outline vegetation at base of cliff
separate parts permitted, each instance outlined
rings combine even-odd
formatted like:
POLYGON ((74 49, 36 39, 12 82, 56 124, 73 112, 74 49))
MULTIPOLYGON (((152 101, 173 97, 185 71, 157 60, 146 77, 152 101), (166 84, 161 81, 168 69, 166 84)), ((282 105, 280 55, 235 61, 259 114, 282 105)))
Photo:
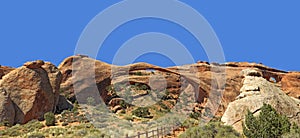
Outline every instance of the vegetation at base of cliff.
POLYGON ((4 130, 0 130, 0 137, 3 138, 17 137, 34 138, 55 137, 59 137, 72 138, 76 137, 79 138, 86 137, 109 138, 109 136, 103 133, 101 133, 99 129, 95 128, 92 124, 86 123, 71 126, 59 127, 46 127, 40 122, 36 121, 32 121, 28 123, 23 125, 19 125, 19 124, 4 130))
POLYGON ((239 138, 242 136, 237 132, 230 126, 226 126, 221 123, 222 122, 218 122, 212 121, 214 122, 209 122, 209 123, 203 126, 201 126, 191 127, 179 136, 179 138, 239 138))
POLYGON ((52 112, 48 112, 44 114, 44 119, 45 117, 46 123, 44 123, 48 126, 55 126, 55 121, 56 123, 55 116, 52 112))
POLYGON ((278 113, 276 111, 271 105, 265 104, 264 104, 259 115, 256 117, 249 111, 245 118, 245 122, 243 124, 243 132, 246 137, 251 138, 255 138, 259 137, 266 138, 273 137, 271 138, 281 137, 285 137, 289 138, 291 137, 295 138, 296 137, 300 137, 300 131, 299 127, 295 124, 294 123, 292 127, 286 116, 281 115, 278 113))
POLYGON ((134 115, 138 117, 146 118, 150 116, 150 113, 148 108, 146 107, 138 107, 138 108, 133 111, 132 110, 132 115, 134 115))
POLYGON ((4 136, 11 137, 15 137, 24 135, 24 134, 32 132, 37 131, 45 126, 40 122, 36 120, 33 120, 31 121, 26 124, 22 125, 18 124, 11 127, 8 127, 8 128, 4 130, 0 130, 0 137, 6 137, 4 136))

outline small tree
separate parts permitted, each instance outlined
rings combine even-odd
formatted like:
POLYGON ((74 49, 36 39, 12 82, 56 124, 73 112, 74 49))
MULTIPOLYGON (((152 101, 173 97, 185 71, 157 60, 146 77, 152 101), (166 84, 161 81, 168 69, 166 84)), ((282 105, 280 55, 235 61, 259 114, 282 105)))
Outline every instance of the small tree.
POLYGON ((271 138, 279 137, 284 134, 289 132, 290 131, 290 127, 291 125, 287 118, 287 117, 281 115, 277 113, 275 109, 270 105, 266 104, 264 104, 261 109, 259 116, 255 117, 249 110, 246 116, 245 121, 243 124, 243 132, 246 137, 253 138, 261 137, 262 138, 266 138, 273 137, 271 138))
POLYGON ((44 117, 46 121, 46 125, 49 126, 55 126, 55 120, 56 122, 55 117, 55 116, 52 112, 48 112, 44 114, 44 117))

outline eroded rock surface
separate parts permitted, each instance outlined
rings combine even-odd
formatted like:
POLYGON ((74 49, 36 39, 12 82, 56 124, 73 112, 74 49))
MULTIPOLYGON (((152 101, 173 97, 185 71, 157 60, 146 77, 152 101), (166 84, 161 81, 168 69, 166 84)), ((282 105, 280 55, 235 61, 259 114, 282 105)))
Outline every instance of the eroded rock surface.
MULTIPOLYGON (((255 77, 261 77, 275 85, 294 98, 299 98, 297 94, 299 87, 297 87, 299 83, 294 75, 289 75, 290 73, 265 66, 261 64, 242 62, 231 62, 223 64, 210 64, 207 62, 198 62, 195 64, 167 68, 163 68, 145 63, 138 63, 120 67, 121 66, 115 66, 83 56, 73 56, 64 60, 59 67, 63 75, 63 80, 61 86, 63 93, 68 99, 74 102, 77 97, 81 97, 83 101, 89 97, 101 97, 107 105, 115 98, 124 98, 110 95, 107 89, 109 86, 123 82, 127 82, 122 86, 133 85, 146 85, 145 87, 152 89, 155 87, 161 87, 165 86, 173 99, 178 99, 181 91, 189 85, 193 86, 195 90, 195 99, 198 107, 204 105, 208 102, 213 103, 213 107, 217 109, 216 115, 220 117, 223 115, 228 106, 228 104, 247 95, 241 95, 241 89, 250 93, 247 94, 253 94, 259 92, 260 88, 256 86, 243 86, 245 75, 255 77), (165 80, 156 84, 154 83, 150 84, 151 80, 156 76, 161 77, 165 80), (73 89, 74 83, 78 87, 76 97, 73 89), (284 83, 291 79, 291 80, 295 79, 293 84, 284 83), (91 75, 96 79, 89 79, 91 75), (76 68, 72 68, 73 64, 76 68), (75 75, 80 77, 72 77, 75 75), (96 81, 96 85, 92 83, 96 81)), ((144 91, 136 91, 135 97, 142 97, 148 94, 144 91)), ((125 90, 118 89, 121 93, 125 90)))
POLYGON ((265 78, 254 76, 247 74, 243 81, 243 86, 241 89, 241 93, 236 100, 230 103, 224 114, 221 119, 226 125, 230 125, 240 132, 242 132, 242 123, 247 112, 249 110, 254 113, 259 113, 260 109, 264 103, 269 104, 274 108, 281 114, 286 115, 290 121, 300 124, 300 109, 298 101, 287 95, 281 90, 272 83, 267 81, 265 78))

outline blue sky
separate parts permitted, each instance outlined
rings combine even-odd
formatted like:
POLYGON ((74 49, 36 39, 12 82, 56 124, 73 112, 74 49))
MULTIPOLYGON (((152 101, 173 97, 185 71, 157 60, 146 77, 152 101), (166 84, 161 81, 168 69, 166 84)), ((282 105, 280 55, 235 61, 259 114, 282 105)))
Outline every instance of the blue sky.
MULTIPOLYGON (((222 45, 225 55, 226 61, 244 61, 262 63, 268 66, 289 71, 293 70, 300 71, 299 57, 300 43, 300 1, 296 0, 283 1, 261 0, 242 1, 238 0, 222 1, 217 1, 181 0, 195 9, 204 16, 214 29, 222 45)), ((0 3, 0 44, 1 48, 0 61, 0 65, 17 67, 28 61, 40 59, 52 62, 57 65, 65 58, 74 54, 74 50, 81 33, 89 22, 100 12, 106 8, 120 1, 117 0, 53 0, 49 1, 31 0, 22 1, 20 0, 2 0, 0 3)), ((206 55, 200 44, 185 30, 175 24, 163 20, 153 19, 146 19, 132 21, 121 26, 108 37, 98 55, 97 59, 110 63, 117 49, 128 39, 138 34, 148 32, 158 32, 165 33, 174 37, 186 46, 196 60, 208 60, 206 55)), ((136 62, 143 61, 162 66, 170 66, 174 65, 171 59, 163 55, 150 53, 137 58, 136 62)))

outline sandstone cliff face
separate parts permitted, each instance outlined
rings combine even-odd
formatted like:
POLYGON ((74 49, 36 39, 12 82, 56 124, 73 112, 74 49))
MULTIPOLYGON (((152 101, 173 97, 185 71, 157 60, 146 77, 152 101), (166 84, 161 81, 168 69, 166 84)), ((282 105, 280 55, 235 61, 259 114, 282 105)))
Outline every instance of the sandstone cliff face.
POLYGON ((274 108, 281 114, 286 115, 290 121, 300 124, 300 109, 299 102, 285 94, 284 92, 274 85, 274 83, 269 82, 264 78, 259 75, 262 73, 256 70, 251 70, 251 72, 247 71, 243 73, 244 77, 243 81, 243 85, 240 91, 241 93, 236 100, 230 103, 221 120, 227 125, 230 125, 240 132, 242 132, 242 121, 244 121, 244 118, 247 113, 247 109, 254 113, 259 113, 260 109, 264 103, 269 104, 274 108))
POLYGON ((60 64, 58 68, 62 72, 63 76, 62 75, 61 91, 63 91, 62 95, 66 97, 68 99, 74 103, 75 99, 79 101, 85 102, 88 97, 98 97, 100 93, 102 98, 106 100, 107 99, 109 98, 106 91, 106 87, 110 85, 111 83, 111 66, 108 64, 89 58, 85 56, 73 56, 66 59, 60 64), (75 88, 77 88, 75 92, 74 90, 74 86, 76 86, 75 88))
MULTIPOLYGON (((229 103, 253 96, 258 96, 265 91, 262 87, 271 87, 267 84, 273 85, 271 89, 267 89, 276 92, 281 90, 288 95, 293 97, 299 100, 300 86, 300 73, 294 72, 287 72, 274 69, 265 66, 261 64, 249 63, 241 63, 231 62, 223 64, 210 63, 206 62, 198 62, 195 64, 167 68, 163 68, 145 63, 138 63, 125 66, 115 66, 83 56, 72 56, 64 60, 57 69, 53 64, 47 62, 39 61, 25 63, 23 67, 15 69, 7 67, 0 67, 0 88, 4 88, 8 95, 2 95, 0 111, 10 110, 11 106, 3 107, 5 105, 14 105, 15 116, 13 122, 16 123, 24 123, 32 119, 39 119, 46 112, 67 109, 72 107, 64 97, 74 102, 75 100, 86 102, 89 97, 95 97, 96 103, 102 100, 113 109, 118 109, 120 102, 126 100, 124 96, 127 88, 135 92, 131 95, 136 103, 132 104, 146 103, 141 97, 149 95, 149 89, 159 91, 164 88, 168 92, 167 99, 171 102, 175 102, 180 99, 181 93, 186 90, 194 90, 194 95, 189 102, 193 103, 195 112, 203 113, 205 106, 216 109, 216 117, 222 117, 226 109, 232 108, 229 103), (264 84, 263 86, 250 84, 253 82, 258 82, 264 84), (113 87, 118 97, 109 89, 113 87), (138 87, 143 89, 131 88, 133 86, 138 87)), ((281 96, 276 95, 279 99, 290 100, 285 96, 281 96)), ((1 114, 0 119, 9 115, 1 114)), ((157 93, 153 96, 158 98, 157 93)), ((14 112, 8 113, 13 116, 14 112)), ((5 119, 11 120, 10 117, 5 119)))
POLYGON ((59 84, 60 76, 56 74, 60 71, 56 70, 56 71, 49 69, 54 66, 49 63, 45 64, 41 61, 31 62, 25 63, 23 67, 18 68, 10 72, 3 77, 0 81, 0 88, 2 88, 8 93, 9 97, 14 105, 15 114, 13 123, 18 123, 22 124, 27 122, 33 119, 39 119, 43 118, 44 113, 51 111, 54 111, 56 104, 57 98, 55 92, 58 93, 52 88, 59 89, 59 84), (44 65, 45 69, 42 66, 44 65))
MULTIPOLYGON (((199 62, 195 64, 183 66, 179 66, 167 68, 163 68, 144 63, 137 63, 122 67, 110 65, 84 56, 73 56, 64 60, 59 67, 63 75, 63 79, 61 87, 64 96, 73 101, 75 101, 76 97, 74 93, 73 86, 75 83, 78 87, 77 96, 82 98, 83 101, 89 97, 97 96, 101 96, 106 104, 115 103, 114 101, 120 101, 121 99, 113 99, 121 97, 112 97, 107 90, 109 86, 126 81, 131 85, 137 84, 144 85, 149 88, 151 87, 159 87, 159 85, 166 85, 167 90, 170 92, 171 97, 175 99, 179 98, 181 91, 191 85, 195 91, 196 107, 203 107, 210 101, 215 101, 213 106, 218 108, 216 115, 221 118, 227 108, 229 103, 233 102, 240 95, 240 91, 243 86, 243 79, 245 78, 241 72, 245 69, 252 68, 260 73, 252 75, 260 76, 270 83, 272 83, 289 95, 298 98, 300 82, 298 80, 297 73, 291 73, 267 67, 261 64, 241 62, 242 63, 231 62, 224 64, 210 64, 207 62, 199 62), (157 75, 163 78, 165 82, 159 82, 156 84, 150 84, 152 78, 157 75), (95 80, 90 80, 90 76, 95 77, 95 80), (96 86, 93 86, 93 81, 96 82, 96 86), (76 66, 75 71, 72 65, 76 66), (100 95, 96 93, 100 90, 100 95), (78 70, 87 70, 83 72, 78 70), (78 77, 74 77, 75 74, 78 77)), ((141 91, 135 95, 136 97, 148 95, 146 92, 141 91)), ((203 108, 197 108, 197 112, 202 112, 203 108)))

